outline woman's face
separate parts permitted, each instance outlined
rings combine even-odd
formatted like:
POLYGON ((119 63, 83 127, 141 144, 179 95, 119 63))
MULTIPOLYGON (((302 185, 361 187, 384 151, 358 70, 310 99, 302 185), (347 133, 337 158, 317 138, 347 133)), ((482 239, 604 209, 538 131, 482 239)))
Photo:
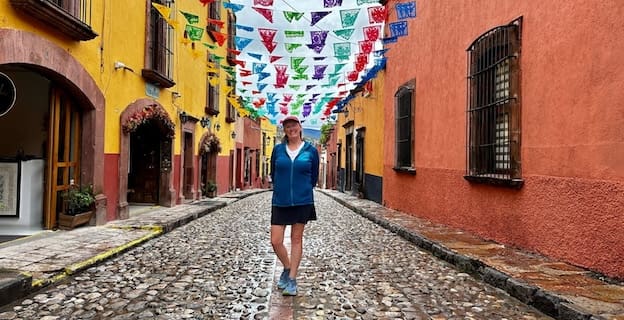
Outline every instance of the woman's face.
POLYGON ((284 131, 286 135, 289 139, 294 138, 299 138, 301 129, 300 124, 294 121, 287 121, 287 122, 283 124, 284 131))

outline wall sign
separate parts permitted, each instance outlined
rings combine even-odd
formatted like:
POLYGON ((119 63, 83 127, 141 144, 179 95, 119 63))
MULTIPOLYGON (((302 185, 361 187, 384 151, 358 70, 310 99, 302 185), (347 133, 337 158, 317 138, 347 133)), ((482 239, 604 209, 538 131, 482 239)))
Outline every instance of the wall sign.
POLYGON ((0 116, 2 116, 8 112, 12 108, 15 103, 16 97, 16 88, 12 80, 5 74, 0 72, 0 116))

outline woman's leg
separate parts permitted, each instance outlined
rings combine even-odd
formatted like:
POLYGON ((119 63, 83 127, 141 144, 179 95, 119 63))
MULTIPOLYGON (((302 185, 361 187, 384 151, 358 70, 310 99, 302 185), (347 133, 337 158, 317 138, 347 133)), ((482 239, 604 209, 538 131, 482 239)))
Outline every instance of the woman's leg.
POLYGON ((302 258, 302 252, 303 236, 305 224, 297 223, 291 226, 291 251, 290 278, 295 280, 298 270, 298 268, 302 258))
POLYGON ((286 226, 284 225, 271 225, 271 242, 273 249, 277 256, 280 261, 284 267, 284 269, 290 269, 291 265, 291 262, 288 256, 287 250, 283 243, 284 239, 284 235, 286 226))

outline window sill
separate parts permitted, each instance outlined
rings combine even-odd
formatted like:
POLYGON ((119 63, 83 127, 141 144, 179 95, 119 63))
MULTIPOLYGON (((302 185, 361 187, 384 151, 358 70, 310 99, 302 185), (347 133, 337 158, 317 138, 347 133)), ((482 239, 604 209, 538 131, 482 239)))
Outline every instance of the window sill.
POLYGON ((414 175, 416 174, 416 169, 413 167, 393 167, 393 170, 398 173, 406 173, 414 175))
POLYGON ((471 183, 488 184, 512 188, 516 189, 520 189, 524 184, 524 180, 520 179, 506 179, 491 177, 483 176, 479 176, 467 175, 463 178, 471 183))
POLYGON ((10 3, 18 10, 49 26, 54 26, 55 29, 75 40, 80 41, 84 41, 93 39, 99 35, 94 32, 90 26, 68 12, 48 1, 32 0, 11 0, 10 3))
POLYGON ((219 111, 214 109, 210 107, 205 107, 205 110, 204 108, 205 113, 209 115, 214 116, 218 115, 220 113, 219 111))
POLYGON ((142 77, 144 78, 158 87, 167 88, 173 87, 176 83, 172 80, 163 75, 159 72, 155 70, 151 69, 142 69, 142 77))

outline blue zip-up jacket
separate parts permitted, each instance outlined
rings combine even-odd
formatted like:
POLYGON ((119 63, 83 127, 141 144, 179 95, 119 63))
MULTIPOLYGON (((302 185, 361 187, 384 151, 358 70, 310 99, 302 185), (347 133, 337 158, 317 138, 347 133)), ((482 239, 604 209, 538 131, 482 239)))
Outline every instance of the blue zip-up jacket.
POLYGON ((318 179, 319 163, 319 155, 317 150, 313 145, 308 142, 304 142, 304 145, 294 160, 291 160, 287 153, 287 147, 285 143, 278 144, 274 148, 271 157, 271 175, 273 187, 272 205, 281 207, 314 204, 313 189, 317 183, 318 179))

